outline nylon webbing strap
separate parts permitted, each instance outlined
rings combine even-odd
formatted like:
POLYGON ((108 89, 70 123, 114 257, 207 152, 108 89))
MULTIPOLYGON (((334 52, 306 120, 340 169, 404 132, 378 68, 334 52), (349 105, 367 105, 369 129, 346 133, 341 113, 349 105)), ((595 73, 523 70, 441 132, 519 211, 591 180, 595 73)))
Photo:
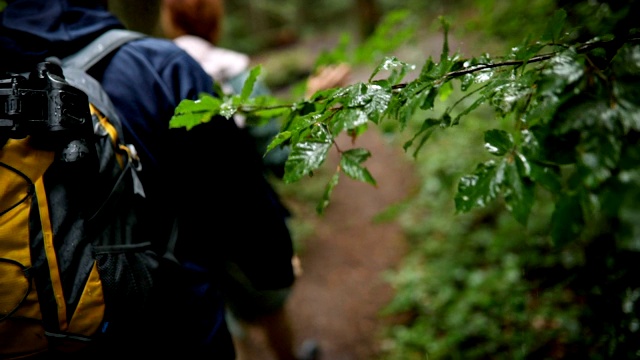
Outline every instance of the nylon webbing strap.
POLYGON ((65 67, 78 68, 86 71, 99 62, 103 58, 127 42, 135 39, 145 37, 145 34, 125 29, 113 29, 103 34, 94 40, 94 41, 78 52, 62 60, 65 67))

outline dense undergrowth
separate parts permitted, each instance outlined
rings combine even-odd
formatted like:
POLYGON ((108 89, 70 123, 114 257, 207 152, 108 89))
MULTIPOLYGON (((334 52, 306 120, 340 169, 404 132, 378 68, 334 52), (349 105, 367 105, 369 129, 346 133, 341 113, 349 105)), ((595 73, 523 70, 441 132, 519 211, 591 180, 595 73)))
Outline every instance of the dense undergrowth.
MULTIPOLYGON (((547 150, 567 159, 560 166, 559 188, 539 186, 532 195, 535 199, 525 222, 518 220, 504 196, 485 205, 464 211, 451 200, 459 199, 461 179, 479 163, 496 161, 490 145, 484 153, 476 150, 491 144, 491 131, 513 132, 514 121, 529 114, 525 111, 516 111, 517 115, 505 113, 499 103, 487 103, 471 115, 462 119, 455 134, 445 134, 443 129, 437 130, 424 145, 415 161, 422 184, 418 195, 390 210, 402 222, 412 249, 399 270, 386 275, 397 291, 396 296, 385 310, 386 314, 404 313, 410 321, 388 329, 384 359, 628 359, 640 357, 640 284, 635 276, 640 268, 640 236, 634 223, 637 219, 638 182, 624 173, 637 173, 637 126, 625 127, 625 123, 638 123, 636 110, 611 116, 621 106, 614 103, 634 102, 621 107, 637 109, 638 98, 621 90, 631 78, 637 87, 639 61, 629 59, 629 52, 639 55, 636 45, 629 50, 623 49, 596 65, 588 62, 604 60, 593 54, 569 73, 578 78, 584 75, 582 68, 600 78, 582 86, 561 88, 557 93, 561 98, 566 92, 580 95, 563 105, 546 125, 563 138, 546 143, 547 150), (611 156, 610 167, 605 171, 600 160, 611 156), (594 179, 594 170, 602 175, 599 181, 594 179), (602 86, 612 86, 613 92, 602 90, 602 86), (599 142, 600 135, 612 140, 599 142), (614 150, 604 143, 616 144, 614 150)), ((623 21, 624 14, 599 10, 594 12, 603 20, 589 26, 605 26, 609 32, 623 21)), ((457 91, 442 107, 432 109, 435 114, 459 100, 462 92, 457 91)), ((425 114, 418 114, 412 124, 414 133, 421 128, 425 114)), ((585 4, 578 4, 572 11, 594 15, 585 4)), ((604 30, 585 27, 580 36, 586 37, 604 30)), ((503 22, 494 29, 496 35, 510 27, 503 22)))

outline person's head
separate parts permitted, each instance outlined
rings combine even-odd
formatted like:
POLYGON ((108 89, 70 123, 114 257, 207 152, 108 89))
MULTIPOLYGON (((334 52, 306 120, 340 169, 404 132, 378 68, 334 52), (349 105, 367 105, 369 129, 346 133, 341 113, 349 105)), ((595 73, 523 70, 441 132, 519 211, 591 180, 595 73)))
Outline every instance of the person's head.
POLYGON ((223 0, 162 0, 161 11, 161 26, 165 36, 169 38, 175 38, 182 35, 192 35, 200 37, 213 43, 217 43, 221 34, 223 13, 224 9, 223 0))

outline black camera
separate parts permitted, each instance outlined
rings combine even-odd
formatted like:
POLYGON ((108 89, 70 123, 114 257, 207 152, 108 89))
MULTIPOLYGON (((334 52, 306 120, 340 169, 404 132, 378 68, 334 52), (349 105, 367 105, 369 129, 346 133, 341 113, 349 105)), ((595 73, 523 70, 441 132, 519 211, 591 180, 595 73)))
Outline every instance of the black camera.
MULTIPOLYGON (((93 134, 93 123, 91 117, 88 98, 85 93, 66 82, 62 69, 59 65, 53 62, 41 62, 36 65, 36 69, 27 76, 19 74, 7 74, 0 79, 0 148, 9 138, 20 139, 31 136, 30 140, 35 146, 46 149, 63 151, 70 146, 77 151, 84 151, 77 146, 82 147, 93 134)), ((82 153, 69 155, 81 157, 82 153)))

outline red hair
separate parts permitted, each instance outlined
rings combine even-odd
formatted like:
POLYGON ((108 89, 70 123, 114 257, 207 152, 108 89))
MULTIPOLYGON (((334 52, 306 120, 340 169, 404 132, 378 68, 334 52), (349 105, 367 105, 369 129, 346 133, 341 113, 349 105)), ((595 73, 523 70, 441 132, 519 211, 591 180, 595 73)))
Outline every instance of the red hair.
POLYGON ((162 0, 162 19, 165 35, 171 38, 186 34, 201 37, 213 43, 217 43, 220 37, 222 29, 222 21, 224 9, 223 0, 162 0))

